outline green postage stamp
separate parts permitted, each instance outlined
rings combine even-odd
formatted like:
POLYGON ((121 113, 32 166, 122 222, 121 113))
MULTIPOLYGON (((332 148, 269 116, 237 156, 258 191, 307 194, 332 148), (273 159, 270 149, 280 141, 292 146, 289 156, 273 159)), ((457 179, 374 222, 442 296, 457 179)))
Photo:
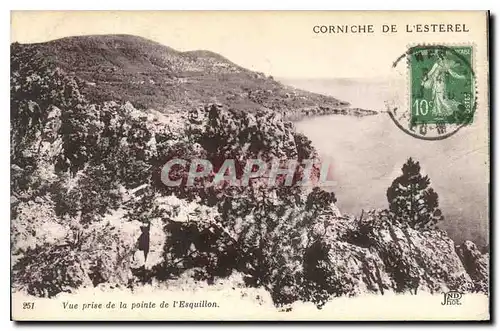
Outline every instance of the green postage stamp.
POLYGON ((445 124, 466 125, 472 122, 475 105, 474 73, 472 69, 473 57, 473 46, 417 46, 412 48, 409 56, 411 93, 410 103, 411 111, 411 125, 428 124, 445 124))

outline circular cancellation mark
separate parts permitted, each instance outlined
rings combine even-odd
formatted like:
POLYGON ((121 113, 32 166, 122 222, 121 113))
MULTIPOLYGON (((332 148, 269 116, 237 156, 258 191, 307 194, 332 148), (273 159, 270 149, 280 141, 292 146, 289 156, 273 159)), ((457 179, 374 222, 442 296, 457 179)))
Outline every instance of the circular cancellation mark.
POLYGON ((447 138, 458 132, 461 128, 472 123, 476 106, 475 75, 472 67, 473 59, 473 46, 469 45, 446 46, 440 45, 417 45, 410 48, 393 63, 393 69, 406 76, 407 82, 406 97, 401 100, 390 100, 386 101, 387 112, 397 127, 414 138, 425 140, 439 140, 447 138))

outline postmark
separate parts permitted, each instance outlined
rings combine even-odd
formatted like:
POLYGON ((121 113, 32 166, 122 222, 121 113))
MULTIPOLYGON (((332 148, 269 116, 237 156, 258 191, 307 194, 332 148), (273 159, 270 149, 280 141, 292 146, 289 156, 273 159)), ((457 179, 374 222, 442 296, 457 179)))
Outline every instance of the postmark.
POLYGON ((399 103, 387 103, 387 110, 391 118, 400 129, 415 138, 427 140, 437 140, 444 139, 456 133, 465 126, 470 125, 473 121, 476 107, 475 78, 473 67, 474 61, 473 57, 474 51, 473 45, 418 45, 409 48, 407 52, 398 58, 393 64, 393 68, 407 77, 408 85, 405 98, 399 103))

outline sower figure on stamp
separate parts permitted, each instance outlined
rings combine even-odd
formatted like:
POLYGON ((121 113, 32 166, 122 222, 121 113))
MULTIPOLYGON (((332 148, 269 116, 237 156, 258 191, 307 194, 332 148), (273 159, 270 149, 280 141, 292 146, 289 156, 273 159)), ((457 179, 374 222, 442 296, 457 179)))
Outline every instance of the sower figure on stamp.
POLYGON ((457 79, 465 79, 465 76, 459 74, 453 70, 460 65, 456 62, 449 59, 445 59, 445 55, 444 52, 438 52, 437 60, 434 64, 429 72, 425 74, 421 83, 424 88, 431 89, 433 105, 432 112, 437 115, 447 116, 451 115, 459 104, 457 101, 446 98, 446 75, 448 74, 457 79))

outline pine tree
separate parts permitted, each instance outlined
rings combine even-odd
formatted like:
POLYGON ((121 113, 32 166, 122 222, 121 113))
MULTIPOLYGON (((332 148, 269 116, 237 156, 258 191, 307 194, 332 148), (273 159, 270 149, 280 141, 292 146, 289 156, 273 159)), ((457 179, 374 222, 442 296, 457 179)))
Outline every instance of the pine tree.
POLYGON ((387 191, 387 196, 390 210, 398 221, 402 223, 408 223, 411 227, 416 229, 429 228, 435 228, 437 222, 443 220, 442 212, 438 207, 438 194, 430 187, 430 180, 428 176, 422 176, 420 173, 421 168, 419 162, 409 158, 402 168, 403 174, 395 179, 387 191))

